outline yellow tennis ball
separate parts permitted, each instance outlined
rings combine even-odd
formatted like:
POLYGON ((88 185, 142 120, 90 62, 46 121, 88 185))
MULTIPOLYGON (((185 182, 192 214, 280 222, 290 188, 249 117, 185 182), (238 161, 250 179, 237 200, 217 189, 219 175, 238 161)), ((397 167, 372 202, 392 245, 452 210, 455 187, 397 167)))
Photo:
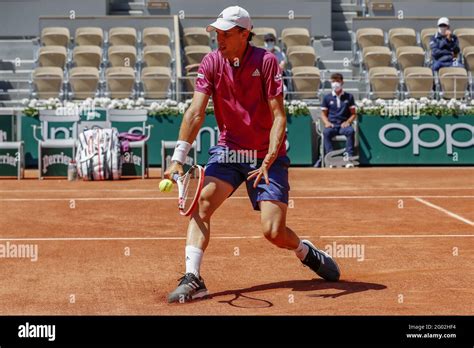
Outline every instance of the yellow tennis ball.
POLYGON ((172 181, 168 179, 163 179, 159 184, 159 188, 160 192, 170 192, 172 189, 173 185, 172 181))

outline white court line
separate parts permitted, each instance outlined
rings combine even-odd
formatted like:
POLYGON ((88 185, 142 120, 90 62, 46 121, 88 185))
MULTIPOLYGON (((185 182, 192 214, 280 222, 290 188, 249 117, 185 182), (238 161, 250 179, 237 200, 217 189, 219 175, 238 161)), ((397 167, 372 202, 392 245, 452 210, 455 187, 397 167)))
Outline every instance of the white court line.
MULTIPOLYGON (((148 201, 175 200, 178 198, 174 197, 85 197, 53 198, 0 198, 0 202, 10 202, 41 201, 68 201, 72 200, 79 201, 134 201, 139 200, 148 201)), ((375 196, 370 196, 290 196, 289 199, 336 199, 384 199, 407 198, 416 198, 415 196, 395 195, 375 196)), ((470 199, 474 198, 474 195, 450 195, 446 196, 440 195, 426 195, 417 197, 434 198, 466 198, 470 199)), ((248 196, 233 196, 228 199, 248 199, 248 196)))
POLYGON ((320 236, 321 239, 345 238, 448 238, 452 237, 461 238, 470 237, 470 238, 474 237, 474 235, 470 234, 469 235, 461 234, 455 234, 453 235, 449 234, 431 235, 428 234, 424 235, 342 235, 324 236, 320 236))
MULTIPOLYGON (((23 238, 0 238, 0 241, 105 241, 138 240, 136 241, 143 240, 186 240, 186 237, 43 237, 45 238, 37 237, 29 238, 28 236, 23 238)), ((262 236, 215 236, 211 239, 229 240, 242 239, 260 239, 265 238, 262 236)))
MULTIPOLYGON (((292 188, 292 191, 363 191, 372 190, 376 191, 391 190, 474 190, 474 187, 470 186, 471 187, 435 187, 431 188, 427 187, 423 188, 417 187, 380 187, 376 188, 370 187, 348 188, 327 188, 307 187, 303 189, 292 188)), ((37 193, 46 192, 55 193, 66 192, 64 193, 73 192, 159 192, 159 190, 154 188, 148 189, 51 189, 13 190, 0 190, 1 193, 37 193)))
POLYGON ((415 200, 428 206, 444 213, 469 225, 474 226, 474 222, 471 221, 461 216, 441 207, 430 202, 422 199, 418 197, 414 197, 415 200))
MULTIPOLYGON (((175 237, 171 236, 169 237, 46 237, 42 238, 38 237, 8 238, 0 238, 0 241, 123 241, 127 241, 160 240, 186 240, 186 237, 175 237)), ((447 238, 454 237, 459 238, 474 237, 474 235, 455 234, 455 235, 444 234, 442 235, 351 235, 341 236, 337 235, 333 236, 300 236, 300 238, 318 238, 323 239, 346 238, 447 238)), ((248 239, 260 239, 265 238, 261 235, 256 236, 211 236, 211 239, 225 240, 248 239)))

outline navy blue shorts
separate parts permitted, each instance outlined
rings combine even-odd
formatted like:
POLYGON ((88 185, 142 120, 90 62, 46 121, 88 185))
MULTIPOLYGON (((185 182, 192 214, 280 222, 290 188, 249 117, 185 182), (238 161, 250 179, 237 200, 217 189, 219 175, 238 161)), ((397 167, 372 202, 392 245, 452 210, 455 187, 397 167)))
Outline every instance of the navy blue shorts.
POLYGON ((226 147, 218 145, 210 148, 209 153, 210 157, 205 168, 205 176, 212 176, 231 184, 234 189, 230 196, 244 182, 246 183, 247 191, 254 210, 260 210, 258 203, 260 201, 279 201, 288 205, 288 200, 290 187, 288 180, 288 169, 290 165, 290 159, 286 156, 281 156, 276 159, 270 168, 269 173, 269 177, 270 185, 266 184, 263 177, 260 183, 253 189, 254 179, 247 181, 247 177, 249 172, 260 167, 263 160, 259 159, 256 163, 256 167, 253 163, 229 163, 222 160, 223 153, 228 150, 226 147))

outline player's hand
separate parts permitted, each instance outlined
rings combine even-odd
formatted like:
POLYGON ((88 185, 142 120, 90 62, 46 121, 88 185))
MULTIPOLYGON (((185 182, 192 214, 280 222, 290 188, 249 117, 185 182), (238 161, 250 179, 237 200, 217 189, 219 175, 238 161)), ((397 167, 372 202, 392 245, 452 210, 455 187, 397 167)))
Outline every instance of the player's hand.
POLYGON ((165 178, 173 180, 173 174, 178 173, 179 176, 182 176, 184 174, 183 165, 180 164, 180 163, 173 161, 165 172, 164 175, 165 178))
POLYGON ((270 184, 268 175, 268 171, 275 160, 277 156, 273 155, 267 154, 264 159, 260 168, 253 170, 248 173, 248 176, 247 181, 254 179, 252 178, 256 178, 254 182, 253 186, 255 189, 262 178, 263 175, 266 184, 268 185, 270 184))
POLYGON ((325 128, 333 128, 334 126, 331 122, 328 122, 324 123, 325 128))
POLYGON ((452 33, 451 30, 448 29, 446 32, 446 36, 449 41, 451 38, 452 33))
POLYGON ((345 123, 344 121, 341 125, 342 128, 346 128, 350 126, 351 125, 350 122, 345 121, 345 123))

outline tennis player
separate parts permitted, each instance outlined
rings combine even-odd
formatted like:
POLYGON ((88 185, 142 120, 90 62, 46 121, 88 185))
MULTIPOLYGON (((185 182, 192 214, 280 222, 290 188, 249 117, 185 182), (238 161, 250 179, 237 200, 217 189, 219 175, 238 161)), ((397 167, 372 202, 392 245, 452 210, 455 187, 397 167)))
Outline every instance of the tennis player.
POLYGON ((171 164, 164 176, 170 179, 174 173, 183 174, 183 163, 203 123, 209 98, 213 99, 215 115, 220 132, 218 145, 209 150, 210 157, 205 168, 205 182, 198 205, 189 222, 185 252, 186 271, 177 288, 169 294, 168 302, 182 302, 207 296, 208 291, 200 274, 200 268, 204 252, 209 243, 211 217, 218 207, 244 182, 254 209, 261 212, 261 222, 264 235, 276 247, 293 250, 302 263, 327 281, 339 281, 340 271, 334 260, 326 253, 318 249, 309 241, 300 239, 286 224, 286 217, 289 192, 288 169, 290 162, 286 154, 286 117, 284 109, 281 71, 274 55, 264 49, 250 45, 252 24, 248 11, 238 6, 231 6, 222 11, 215 22, 206 27, 208 32, 217 31, 218 49, 204 56, 198 71, 192 103, 185 113, 171 164), (258 160, 233 163, 222 161, 226 152, 254 150, 258 160))

